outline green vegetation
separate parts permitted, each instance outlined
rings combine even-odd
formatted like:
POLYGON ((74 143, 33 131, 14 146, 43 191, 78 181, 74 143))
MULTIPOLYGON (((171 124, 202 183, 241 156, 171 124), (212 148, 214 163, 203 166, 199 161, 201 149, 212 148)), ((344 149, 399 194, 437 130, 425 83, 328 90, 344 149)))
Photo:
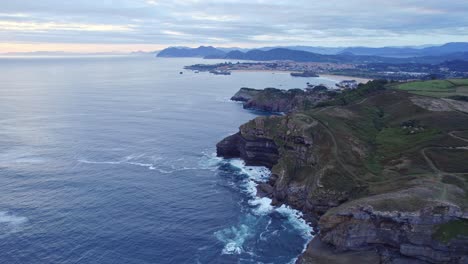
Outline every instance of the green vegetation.
POLYGON ((340 106, 348 105, 352 103, 357 102, 364 99, 371 94, 381 91, 385 90, 385 86, 388 82, 385 80, 374 80, 364 84, 360 84, 357 89, 345 91, 338 95, 333 99, 329 101, 318 103, 315 107, 336 106, 340 106))
POLYGON ((435 129, 427 129, 423 131, 417 133, 411 134, 407 129, 403 129, 400 127, 394 127, 390 128, 386 128, 379 132, 376 138, 376 142, 378 146, 378 155, 385 158, 388 157, 393 157, 400 154, 403 150, 408 149, 434 139, 439 133, 439 131, 435 129))
POLYGON ((426 151, 426 152, 429 157, 433 160, 436 166, 442 171, 452 173, 468 173, 468 168, 466 165, 468 158, 468 150, 464 149, 430 149, 426 151))
POLYGON ((448 243, 455 238, 459 236, 468 236, 468 220, 455 220, 438 226, 437 225, 435 233, 433 234, 433 238, 443 243, 448 243))
POLYGON ((402 84, 398 86, 398 89, 402 90, 413 91, 419 91, 421 90, 426 91, 430 90, 431 91, 446 91, 449 89, 454 88, 454 84, 446 80, 433 80, 429 81, 422 81, 410 82, 402 84))
POLYGON ((464 182, 467 181, 463 179, 458 176, 454 175, 444 175, 442 179, 442 182, 446 184, 450 184, 456 186, 456 187, 465 188, 467 187, 467 184, 464 182))
POLYGON ((468 86, 468 79, 449 79, 448 81, 457 85, 466 86, 468 86))
MULTIPOLYGON (((397 89, 406 91, 415 94, 426 96, 441 98, 445 97, 464 96, 468 96, 468 79, 453 79, 449 80, 442 80, 420 81, 411 82, 395 85, 392 86, 397 89)), ((456 97, 452 99, 459 100, 463 100, 463 97, 456 97)))

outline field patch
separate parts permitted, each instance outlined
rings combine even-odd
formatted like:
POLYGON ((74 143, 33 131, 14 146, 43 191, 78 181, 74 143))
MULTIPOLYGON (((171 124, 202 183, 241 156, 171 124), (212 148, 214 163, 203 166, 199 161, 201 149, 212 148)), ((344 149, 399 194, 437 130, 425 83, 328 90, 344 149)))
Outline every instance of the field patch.
POLYGON ((433 162, 437 167, 440 171, 451 173, 468 173, 468 167, 466 166, 466 162, 468 159, 468 149, 441 149, 435 148, 433 149, 428 149, 426 152, 428 156, 433 162))
POLYGON ((464 96, 468 95, 468 79, 452 79, 450 80, 442 80, 420 81, 410 82, 397 85, 394 88, 408 92, 419 95, 441 98, 459 95, 464 96))

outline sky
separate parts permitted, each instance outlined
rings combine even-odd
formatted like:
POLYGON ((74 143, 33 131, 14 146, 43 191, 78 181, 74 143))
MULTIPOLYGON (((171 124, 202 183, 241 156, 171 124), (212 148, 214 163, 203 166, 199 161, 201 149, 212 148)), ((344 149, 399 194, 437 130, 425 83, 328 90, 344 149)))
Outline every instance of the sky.
POLYGON ((449 42, 468 42, 468 1, 462 0, 290 0, 175 0, 169 1, 153 0, 0 0, 0 53, 11 52, 50 51, 83 52, 127 52, 139 50, 146 51, 159 50, 168 46, 189 46, 210 45, 222 47, 236 47, 249 48, 265 46, 276 46, 299 45, 337 47, 342 46, 402 46, 432 44, 441 44, 449 42))

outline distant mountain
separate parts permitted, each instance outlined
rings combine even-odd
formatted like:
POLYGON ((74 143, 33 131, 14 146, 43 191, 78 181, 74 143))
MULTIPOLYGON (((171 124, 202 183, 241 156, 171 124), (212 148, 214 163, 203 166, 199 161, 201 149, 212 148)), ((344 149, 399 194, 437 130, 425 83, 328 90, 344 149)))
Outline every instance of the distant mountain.
POLYGON ((163 50, 158 53, 157 57, 222 57, 227 53, 223 51, 215 48, 211 46, 201 46, 197 48, 174 47, 170 47, 163 50))
POLYGON ((253 60, 260 61, 283 60, 291 60, 300 62, 315 61, 330 61, 328 55, 324 55, 320 54, 303 51, 287 49, 283 48, 274 48, 276 49, 266 50, 266 51, 258 49, 252 50, 245 52, 238 51, 234 51, 227 53, 224 59, 230 59, 253 60))
POLYGON ((246 48, 230 47, 214 47, 217 49, 225 52, 228 53, 228 52, 237 50, 239 51, 246 52, 252 49, 246 48))
POLYGON ((388 47, 378 48, 360 47, 342 48, 338 47, 334 48, 305 46, 269 47, 265 47, 251 50, 247 49, 225 48, 217 48, 210 46, 201 46, 197 48, 177 47, 170 47, 159 52, 158 57, 202 57, 208 59, 224 59, 265 61, 280 60, 290 60, 300 62, 327 62, 350 63, 425 63, 434 64, 452 60, 468 60, 468 43, 448 43, 443 45, 426 47, 422 46, 416 47, 388 47))
POLYGON ((447 55, 453 53, 468 52, 468 43, 461 42, 459 43, 449 43, 439 46, 434 46, 422 48, 406 47, 384 47, 380 48, 358 47, 354 47, 343 49, 342 53, 358 55, 376 56, 389 57, 395 57, 404 58, 415 57, 434 56, 447 55))
POLYGON ((315 53, 327 55, 333 55, 337 54, 341 52, 346 48, 344 47, 325 47, 305 46, 275 46, 273 47, 267 47, 259 48, 259 50, 267 51, 270 50, 279 48, 283 48, 293 50, 305 51, 315 53))
POLYGON ((468 52, 468 43, 464 42, 455 42, 451 43, 448 43, 441 46, 428 47, 421 50, 425 53, 426 56, 443 55, 453 53, 464 53, 468 52))
POLYGON ((336 55, 327 55, 297 50, 293 50, 282 48, 277 48, 270 50, 251 50, 247 52, 236 51, 232 51, 226 54, 222 59, 241 60, 266 61, 285 60, 300 62, 320 62, 343 63, 354 63, 358 64, 371 63, 420 63, 435 64, 451 60, 464 60, 468 61, 468 52, 459 52, 440 55, 402 58, 379 56, 361 55, 356 55, 350 52, 341 53, 336 55))
POLYGON ((246 60, 263 61, 286 60, 301 62, 332 62, 341 63, 345 62, 352 63, 387 62, 388 63, 394 62, 398 62, 401 60, 394 58, 388 58, 373 56, 359 56, 350 54, 327 55, 298 50, 294 50, 282 48, 276 48, 269 50, 252 50, 247 52, 233 51, 226 54, 224 59, 231 59, 246 60))

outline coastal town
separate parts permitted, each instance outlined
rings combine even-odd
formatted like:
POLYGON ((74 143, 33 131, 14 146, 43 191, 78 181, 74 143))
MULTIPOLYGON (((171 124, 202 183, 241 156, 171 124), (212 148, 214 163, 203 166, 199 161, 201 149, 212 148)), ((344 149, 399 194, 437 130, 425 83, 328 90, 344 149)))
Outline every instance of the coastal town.
POLYGON ((331 63, 309 62, 280 61, 279 61, 275 61, 271 62, 239 62, 235 63, 229 62, 214 64, 198 64, 184 67, 186 69, 200 71, 214 71, 223 72, 236 71, 273 71, 296 72, 312 72, 318 74, 323 73, 327 73, 338 70, 347 70, 356 69, 356 65, 351 64, 331 63))
MULTIPOLYGON (((231 75, 231 71, 261 71, 282 72, 289 72, 292 77, 316 78, 321 73, 328 74, 331 70, 342 69, 353 69, 353 65, 349 64, 321 63, 301 63, 285 61, 279 61, 281 62, 267 63, 234 63, 208 64, 198 64, 190 66, 186 66, 185 69, 192 70, 196 73, 203 72, 208 72, 215 75, 231 75)), ((312 89, 318 86, 334 90, 341 90, 356 89, 360 83, 365 83, 367 79, 355 78, 359 80, 351 79, 346 79, 336 83, 336 87, 329 87, 323 84, 318 85, 314 85, 307 82, 307 89, 312 89)))
POLYGON ((437 64, 419 64, 407 63, 401 64, 379 63, 362 63, 356 64, 350 63, 316 62, 301 62, 285 60, 279 61, 255 62, 238 62, 227 61, 222 63, 210 64, 198 64, 187 66, 184 69, 200 72, 208 72, 218 75, 229 75, 233 71, 260 71, 283 72, 290 72, 293 77, 313 77, 326 74, 348 76, 352 76, 356 78, 373 79, 384 79, 390 81, 397 81, 402 82, 422 80, 428 80, 450 78, 464 78, 468 77, 468 71, 466 63, 462 63, 454 61, 437 64))

